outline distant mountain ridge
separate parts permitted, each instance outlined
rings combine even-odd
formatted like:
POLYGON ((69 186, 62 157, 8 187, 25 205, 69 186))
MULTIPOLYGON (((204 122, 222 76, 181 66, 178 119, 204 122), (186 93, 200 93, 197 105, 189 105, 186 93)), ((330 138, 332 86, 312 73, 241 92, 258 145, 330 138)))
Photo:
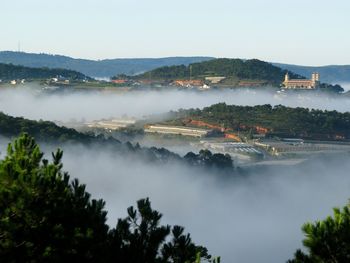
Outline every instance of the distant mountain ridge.
POLYGON ((90 77, 109 77, 120 74, 125 74, 132 75, 140 73, 164 66, 175 65, 186 65, 197 62, 200 62, 212 59, 212 57, 177 57, 155 58, 143 58, 92 60, 84 59, 77 59, 66 56, 58 55, 53 55, 41 53, 40 54, 20 52, 4 51, 0 51, 0 63, 11 63, 15 65, 20 65, 29 67, 40 68, 44 67, 53 68, 63 68, 78 71, 90 77))
MULTIPOLYGON (((134 75, 165 66, 187 65, 194 63, 202 62, 214 59, 214 57, 205 56, 201 57, 177 57, 155 58, 135 58, 95 60, 79 59, 61 55, 53 55, 41 53, 40 54, 8 51, 0 51, 0 63, 11 63, 15 65, 20 65, 39 68, 45 67, 52 68, 63 68, 78 71, 90 77, 111 77, 119 74, 134 75)), ((322 82, 333 83, 341 83, 350 82, 350 65, 333 65, 317 67, 295 65, 279 63, 272 63, 273 65, 309 78, 312 72, 316 71, 320 73, 322 82)))
POLYGON ((350 82, 350 65, 339 65, 317 66, 304 66, 288 64, 276 63, 271 63, 274 65, 292 72, 308 77, 314 72, 319 72, 320 74, 321 80, 322 82, 331 83, 345 83, 350 82))

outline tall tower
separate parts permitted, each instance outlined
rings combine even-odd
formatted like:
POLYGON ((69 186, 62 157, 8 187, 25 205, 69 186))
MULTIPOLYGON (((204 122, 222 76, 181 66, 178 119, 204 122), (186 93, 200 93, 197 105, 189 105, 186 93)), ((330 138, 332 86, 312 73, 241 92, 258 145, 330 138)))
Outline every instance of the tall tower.
POLYGON ((289 82, 289 76, 288 71, 285 75, 285 79, 284 82, 287 83, 289 82))
POLYGON ((314 87, 318 86, 320 80, 320 76, 318 72, 314 72, 311 77, 312 83, 314 87))
POLYGON ((320 80, 320 76, 318 72, 316 72, 315 75, 315 79, 318 83, 320 80))

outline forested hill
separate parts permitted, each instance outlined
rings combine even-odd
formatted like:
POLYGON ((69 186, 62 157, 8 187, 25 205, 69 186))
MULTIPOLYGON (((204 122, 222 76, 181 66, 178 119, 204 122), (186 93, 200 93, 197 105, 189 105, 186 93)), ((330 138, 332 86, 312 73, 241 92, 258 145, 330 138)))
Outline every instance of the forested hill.
MULTIPOLYGON (((187 66, 183 65, 179 66, 168 66, 159 68, 137 76, 137 78, 167 79, 189 79, 191 74, 192 79, 203 79, 210 76, 221 76, 235 80, 262 80, 267 82, 270 84, 279 84, 283 81, 286 71, 269 63, 255 59, 250 60, 230 59, 222 58, 198 63, 194 63, 187 66)), ((293 73, 289 73, 291 78, 304 78, 301 76, 293 73)))
POLYGON ((110 138, 106 139, 103 135, 97 136, 90 134, 81 133, 73 129, 64 127, 57 126, 55 123, 48 121, 38 121, 30 120, 20 117, 12 117, 0 112, 0 136, 2 136, 10 138, 19 136, 22 133, 27 133, 35 138, 39 142, 52 144, 61 147, 63 143, 82 144, 88 147, 92 145, 97 146, 110 147, 110 149, 117 152, 121 152, 125 154, 131 154, 136 153, 140 155, 139 157, 146 158, 150 160, 154 160, 167 161, 171 159, 181 159, 178 155, 164 149, 150 148, 151 149, 146 148, 142 149, 138 146, 133 146, 130 142, 122 143, 116 139, 110 138))
POLYGON ((0 63, 0 79, 4 81, 8 80, 25 79, 44 79, 53 78, 59 76, 71 80, 81 80, 92 79, 79 72, 70 70, 62 69, 37 68, 33 68, 22 66, 18 66, 11 64, 4 64, 0 63))
POLYGON ((0 112, 0 136, 11 138, 19 136, 22 132, 34 137, 37 141, 51 144, 57 147, 62 147, 63 143, 78 144, 82 144, 86 146, 92 146, 101 147, 104 149, 108 149, 122 156, 129 156, 133 158, 149 162, 164 163, 175 161, 184 163, 201 168, 211 168, 218 169, 223 172, 233 173, 233 163, 231 157, 221 154, 213 154, 209 151, 201 151, 199 154, 189 153, 184 158, 164 148, 149 147, 151 148, 143 147, 137 144, 133 145, 129 142, 123 143, 113 138, 106 138, 101 135, 97 136, 90 134, 81 133, 73 129, 58 126, 52 122, 46 121, 35 121, 26 119, 19 117, 12 117, 0 112))
POLYGON ((326 111, 303 108, 291 108, 280 105, 274 106, 268 105, 252 106, 243 106, 227 105, 224 103, 220 103, 205 108, 202 110, 198 109, 186 110, 177 112, 172 122, 183 122, 183 124, 200 122, 226 128, 236 132, 251 132, 256 133, 263 132, 270 136, 291 137, 296 137, 308 139, 335 140, 350 139, 350 112, 342 113, 335 111, 326 111))

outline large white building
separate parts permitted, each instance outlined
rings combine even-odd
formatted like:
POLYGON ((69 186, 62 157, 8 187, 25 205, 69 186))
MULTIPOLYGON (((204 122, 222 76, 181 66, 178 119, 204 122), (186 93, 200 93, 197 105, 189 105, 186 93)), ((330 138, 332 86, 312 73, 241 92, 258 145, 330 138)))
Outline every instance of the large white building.
POLYGON ((210 130, 194 128, 181 126, 177 126, 157 125, 147 125, 144 130, 145 132, 149 133, 170 134, 187 136, 198 137, 204 137, 208 135, 210 131, 210 130))
POLYGON ((311 79, 290 79, 288 73, 286 73, 284 82, 282 83, 285 89, 313 89, 317 88, 320 82, 320 77, 319 73, 316 72, 311 74, 311 79))

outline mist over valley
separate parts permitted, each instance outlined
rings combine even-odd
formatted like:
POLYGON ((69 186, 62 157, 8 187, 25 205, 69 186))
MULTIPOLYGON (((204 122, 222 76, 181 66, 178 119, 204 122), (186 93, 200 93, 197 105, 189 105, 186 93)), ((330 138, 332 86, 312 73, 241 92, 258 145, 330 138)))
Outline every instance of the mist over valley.
POLYGON ((350 24, 350 1, 292 1, 201 1, 49 0, 13 0, 0 3, 1 40, 0 45, 0 263, 30 262, 141 263, 346 263, 350 260, 350 36, 346 33, 350 24))
POLYGON ((173 90, 149 91, 115 92, 107 91, 103 92, 97 91, 80 91, 56 93, 51 94, 42 91, 40 86, 25 85, 23 88, 14 88, 0 89, 0 110, 5 113, 15 116, 20 116, 36 120, 42 119, 46 120, 68 122, 72 120, 81 121, 82 119, 89 121, 110 118, 119 118, 125 116, 139 118, 154 114, 163 114, 180 109, 201 108, 217 103, 224 102, 227 104, 244 105, 250 105, 250 106, 267 104, 276 105, 280 104, 291 107, 301 107, 325 110, 335 110, 341 112, 347 112, 350 108, 350 97, 339 95, 332 95, 320 93, 315 93, 311 91, 285 93, 277 93, 276 90, 262 89, 232 89, 214 90, 205 92, 186 90, 173 90))
MULTIPOLYGON (((117 218, 126 216, 126 210, 134 201, 144 197, 150 197, 153 207, 164 214, 162 223, 183 225, 196 241, 206 246, 213 255, 221 255, 223 262, 285 262, 301 244, 302 235, 300 227, 304 222, 325 218, 330 212, 332 207, 340 206, 347 201, 350 184, 350 179, 347 172, 349 168, 349 154, 343 155, 322 156, 300 165, 281 167, 259 167, 250 170, 244 174, 231 177, 223 177, 216 173, 197 169, 176 162, 162 165, 156 165, 132 158, 118 155, 106 148, 64 144, 60 146, 64 152, 63 161, 65 170, 69 172, 73 178, 77 178, 83 183, 87 184, 87 189, 96 198, 104 198, 108 212, 108 225, 115 226, 117 218)), ((55 150, 54 146, 40 144, 49 159, 50 152, 55 150)), ((1 138, 0 150, 3 154, 8 139, 1 138)))
MULTIPOLYGON (((341 206, 348 201, 350 187, 349 166, 349 152, 334 154, 320 154, 294 165, 266 165, 246 168, 228 178, 213 171, 198 169, 176 161, 160 165, 127 156, 122 156, 107 148, 65 143, 59 146, 64 150, 63 164, 65 170, 85 184, 94 197, 106 199, 108 214, 108 225, 115 226, 117 218, 126 215, 126 208, 139 198, 149 197, 155 209, 164 213, 163 223, 184 225, 195 241, 207 246, 212 255, 221 255, 223 262, 284 262, 291 257, 296 249, 301 247, 302 234, 300 228, 303 223, 325 218, 331 211, 332 207, 341 206)), ((13 116, 22 116, 29 119, 65 122, 97 120, 101 119, 131 117, 138 119, 151 115, 165 114, 179 109, 202 108, 220 102, 238 105, 261 105, 266 104, 277 105, 281 104, 292 107, 300 107, 347 112, 350 107, 350 98, 340 95, 315 94, 306 92, 282 94, 272 90, 245 89, 221 90, 202 92, 185 90, 116 92, 74 92, 48 93, 37 87, 26 86, 19 88, 0 89, 0 111, 13 116)), ((191 149, 186 141, 173 150, 182 156, 191 149)), ((52 145, 41 144, 47 157, 55 149, 52 145)), ((1 157, 4 156, 6 144, 10 139, 1 137, 1 157)), ((150 147, 157 143, 151 140, 144 140, 141 145, 150 147)))

